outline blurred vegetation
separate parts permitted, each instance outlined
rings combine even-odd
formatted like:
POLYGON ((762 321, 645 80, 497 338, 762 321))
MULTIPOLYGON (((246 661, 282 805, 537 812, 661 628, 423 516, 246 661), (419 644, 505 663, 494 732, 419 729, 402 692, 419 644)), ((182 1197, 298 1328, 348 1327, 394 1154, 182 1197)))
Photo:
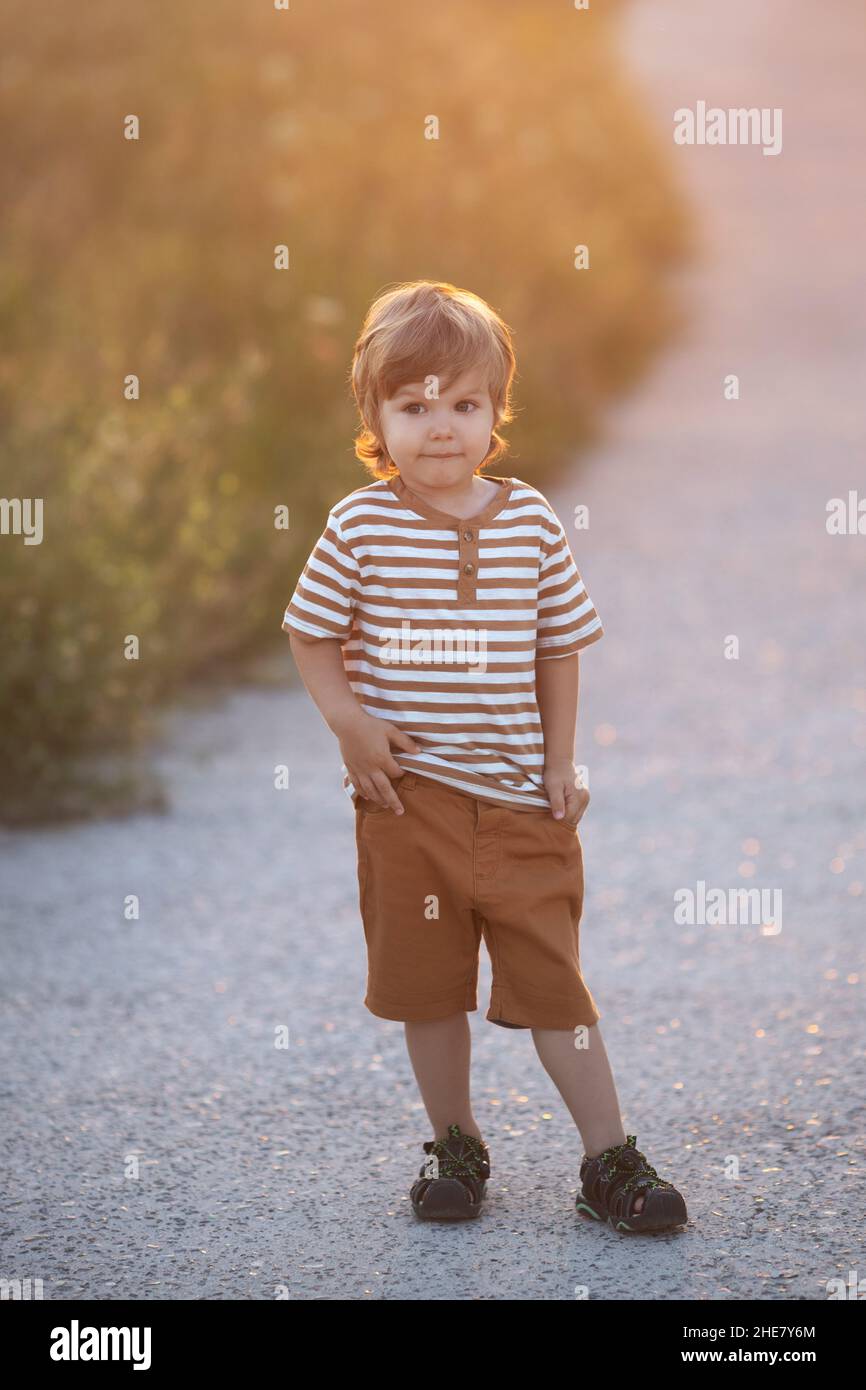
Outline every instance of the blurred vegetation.
POLYGON ((581 12, 559 3, 380 0, 293 0, 289 11, 225 0, 153 0, 145 7, 98 0, 77 8, 7 2, 0 11, 0 117, 5 128, 0 269, 0 416, 3 496, 44 498, 44 542, 0 535, 0 592, 5 620, 0 698, 6 824, 119 810, 160 799, 139 777, 159 707, 197 680, 216 685, 239 678, 255 654, 284 642, 287 680, 291 665, 281 614, 330 504, 369 479, 352 452, 356 420, 346 381, 354 340, 369 302, 388 284, 421 277, 449 280, 487 297, 515 331, 519 370, 511 454, 493 470, 542 482, 594 434, 602 407, 635 380, 676 324, 665 275, 689 250, 693 236, 664 160, 615 52, 616 4, 581 12), (572 268, 577 243, 591 247, 591 271, 572 268), (129 113, 142 122, 139 141, 122 138, 129 113), (290 269, 274 269, 274 246, 290 247, 290 269), (424 119, 439 117, 440 140, 424 140, 424 119), (140 400, 124 399, 125 378, 140 377, 140 400), (290 507, 290 530, 275 529, 274 508, 290 507), (127 634, 140 639, 140 660, 124 659, 127 634))

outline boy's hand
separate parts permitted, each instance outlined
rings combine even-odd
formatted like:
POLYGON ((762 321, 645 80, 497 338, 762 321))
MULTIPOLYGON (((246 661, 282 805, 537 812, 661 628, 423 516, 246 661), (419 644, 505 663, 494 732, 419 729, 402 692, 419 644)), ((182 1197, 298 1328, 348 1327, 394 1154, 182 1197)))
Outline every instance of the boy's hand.
POLYGON ((590 797, 589 791, 584 787, 577 785, 578 779, 574 764, 571 760, 563 760, 559 762, 546 763, 543 772, 543 782, 550 801, 553 816, 557 819, 565 818, 576 824, 580 821, 589 803, 590 797))
POLYGON ((393 744, 404 752, 417 753, 421 751, 409 734, 399 729, 391 722, 369 715, 360 708, 340 724, 337 732, 343 761, 350 775, 353 784, 362 796, 390 808, 399 816, 405 811, 389 779, 402 777, 406 771, 396 761, 390 751, 393 744))

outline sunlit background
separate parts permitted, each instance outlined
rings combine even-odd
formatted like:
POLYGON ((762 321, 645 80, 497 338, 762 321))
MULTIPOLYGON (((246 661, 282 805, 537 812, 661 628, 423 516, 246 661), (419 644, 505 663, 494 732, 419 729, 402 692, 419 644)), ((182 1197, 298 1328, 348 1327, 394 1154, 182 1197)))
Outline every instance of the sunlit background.
POLYGON ((147 749, 160 708, 194 679, 233 681, 249 660, 283 637, 274 626, 330 504, 368 478, 352 453, 356 418, 346 382, 352 347, 369 302, 389 283, 414 278, 446 279, 486 297, 514 329, 519 371, 511 453, 499 468, 541 485, 597 435, 607 405, 636 383, 679 323, 667 276, 690 255, 694 229, 658 128, 648 121, 616 47, 617 3, 579 13, 565 4, 442 0, 433 7, 396 0, 294 2, 288 11, 228 1, 160 0, 142 7, 92 0, 73 17, 59 4, 0 6, 0 115, 3 125, 0 389, 4 496, 44 498, 44 540, 37 546, 4 536, 0 556, 4 630, 0 724, 7 822, 95 813, 147 803, 147 749), (590 247, 591 270, 574 269, 577 246, 590 247), (289 530, 273 526, 279 506, 289 507, 289 530), (137 661, 124 655, 130 633, 140 640, 137 661), (289 268, 275 268, 279 246, 288 247, 289 268), (425 138, 429 116, 438 119, 439 139, 425 138))

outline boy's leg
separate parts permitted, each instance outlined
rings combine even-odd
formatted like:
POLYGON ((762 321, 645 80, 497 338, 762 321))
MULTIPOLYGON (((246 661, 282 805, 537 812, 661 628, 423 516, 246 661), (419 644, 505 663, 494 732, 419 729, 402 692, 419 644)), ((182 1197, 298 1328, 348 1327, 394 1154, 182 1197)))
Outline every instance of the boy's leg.
POLYGON ((461 1011, 444 1020, 404 1023, 407 1047, 421 1095, 436 1139, 446 1139, 449 1125, 456 1122, 464 1134, 483 1139, 472 1113, 470 1097, 470 1069, 471 1035, 467 1012, 461 1011))
MULTIPOLYGON (((587 1029, 588 1048, 575 1048, 573 1031, 532 1028, 532 1035, 539 1058, 561 1095, 579 1130, 587 1156, 594 1157, 605 1149, 626 1142, 614 1079, 599 1028, 597 1023, 587 1029)), ((643 1206, 644 1196, 638 1196, 634 1211, 639 1212, 643 1206)))

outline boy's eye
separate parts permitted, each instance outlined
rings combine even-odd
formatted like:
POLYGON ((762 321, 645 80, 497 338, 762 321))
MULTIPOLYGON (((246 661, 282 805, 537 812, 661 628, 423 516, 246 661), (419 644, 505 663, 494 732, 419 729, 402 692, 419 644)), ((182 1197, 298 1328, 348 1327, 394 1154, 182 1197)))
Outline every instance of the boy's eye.
MULTIPOLYGON (((461 405, 471 405, 473 410, 478 408, 477 402, 467 399, 457 403, 457 409, 461 405)), ((413 410, 416 405, 420 406, 422 404, 417 402, 413 402, 408 404, 403 408, 405 413, 406 412, 413 410)), ((462 412, 466 414, 470 412, 462 412)))

